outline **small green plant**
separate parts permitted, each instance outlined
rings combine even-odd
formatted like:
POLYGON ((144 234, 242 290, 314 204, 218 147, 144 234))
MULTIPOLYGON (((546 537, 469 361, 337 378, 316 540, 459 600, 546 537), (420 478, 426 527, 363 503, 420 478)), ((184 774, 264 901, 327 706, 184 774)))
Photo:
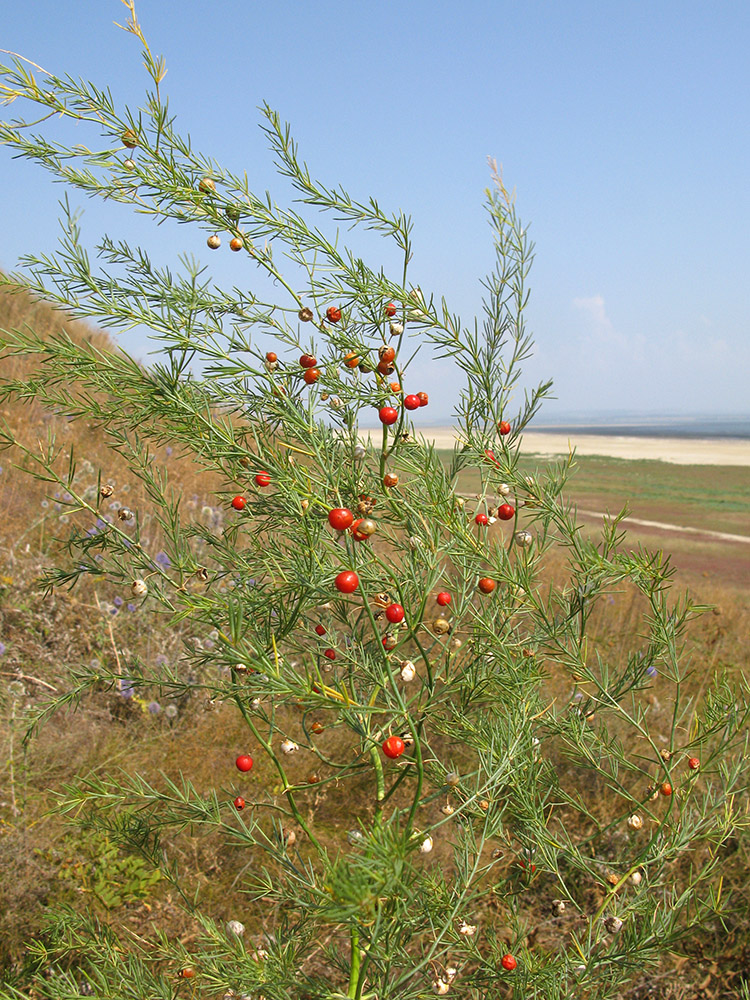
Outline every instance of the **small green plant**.
POLYGON ((106 866, 90 887, 105 905, 144 890, 160 870, 201 930, 188 949, 178 939, 143 942, 69 909, 52 918, 51 945, 36 945, 57 974, 34 979, 37 997, 70 996, 75 962, 102 997, 168 996, 179 970, 194 970, 191 989, 277 998, 568 997, 608 998, 726 906, 719 877, 723 849, 742 821, 735 805, 747 791, 747 692, 717 678, 700 706, 685 697, 684 629, 700 609, 669 591, 669 562, 662 554, 628 549, 615 516, 594 540, 583 536, 563 492, 570 461, 528 474, 518 469, 523 430, 551 388, 547 383, 522 396, 519 377, 532 345, 524 321, 532 246, 496 170, 486 199, 495 263, 486 278, 482 319, 466 324, 438 297, 411 283, 411 221, 315 180, 279 115, 265 105, 262 124, 280 173, 296 190, 297 204, 283 207, 195 149, 179 132, 161 91, 165 64, 151 54, 130 1, 127 29, 140 39, 152 88, 140 110, 117 109, 108 91, 78 80, 33 71, 23 59, 2 70, 4 98, 76 126, 76 145, 31 130, 28 118, 0 124, 0 140, 85 195, 117 200, 156 221, 182 223, 186 249, 201 231, 209 249, 242 252, 252 289, 219 287, 190 252, 178 274, 123 240, 103 238, 95 265, 67 200, 59 252, 25 259, 23 273, 10 278, 71 311, 117 330, 143 323, 162 346, 162 360, 146 369, 124 354, 17 330, 2 333, 2 358, 34 354, 42 363, 33 374, 0 382, 0 399, 34 400, 98 427, 143 485, 163 539, 160 559, 139 509, 103 510, 115 493, 104 467, 94 494, 78 488, 75 457, 51 439, 42 452, 22 447, 6 429, 1 443, 20 452, 27 469, 57 493, 70 524, 67 555, 43 580, 50 590, 104 576, 144 608, 211 640, 186 645, 181 663, 75 666, 70 690, 41 709, 35 724, 103 684, 177 699, 194 693, 235 709, 247 728, 244 744, 230 748, 211 792, 198 792, 186 763, 179 779, 153 780, 127 768, 84 775, 66 789, 63 808, 102 832, 106 866), (206 911, 182 883, 173 845, 183 829, 203 829, 248 854, 238 875, 264 918, 250 929, 206 911), (455 414, 457 444, 447 465, 416 431, 427 399, 411 374, 420 348, 451 359, 464 385, 455 414), (189 517, 152 450, 165 445, 194 460, 218 482, 219 519, 189 517), (590 627, 610 595, 626 587, 636 592, 642 623, 637 648, 614 655, 590 627), (395 246, 403 262, 393 275, 345 245, 329 220, 374 231, 395 246), (326 826, 326 801, 350 814, 346 835, 333 839, 326 826), (459 473, 476 469, 481 488, 468 498, 455 489, 459 473), (370 441, 359 429, 362 417, 377 415, 381 429, 370 441), (657 721, 649 697, 656 685, 670 713, 657 721), (563 579, 549 567, 563 553, 563 579))
POLYGON ((111 909, 146 898, 162 877, 160 870, 149 866, 142 856, 124 853, 107 834, 99 830, 88 830, 84 829, 77 835, 70 835, 63 839, 55 850, 45 852, 44 860, 50 865, 55 865, 62 890, 67 886, 77 893, 91 896, 106 909, 111 909))

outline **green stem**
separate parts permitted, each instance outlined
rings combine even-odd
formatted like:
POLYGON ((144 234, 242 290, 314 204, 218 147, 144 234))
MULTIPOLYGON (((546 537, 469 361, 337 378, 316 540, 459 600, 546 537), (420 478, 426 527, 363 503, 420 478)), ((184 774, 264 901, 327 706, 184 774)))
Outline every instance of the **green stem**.
POLYGON ((354 999, 357 995, 357 989, 359 977, 360 965, 359 938, 359 930, 353 926, 350 931, 350 946, 351 950, 350 957, 350 972, 347 996, 354 999))

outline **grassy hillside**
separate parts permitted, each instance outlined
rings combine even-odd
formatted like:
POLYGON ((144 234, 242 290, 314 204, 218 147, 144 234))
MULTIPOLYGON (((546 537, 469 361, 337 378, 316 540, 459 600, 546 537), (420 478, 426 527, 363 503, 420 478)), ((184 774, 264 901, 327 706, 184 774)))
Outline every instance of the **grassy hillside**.
MULTIPOLYGON (((0 812, 0 976, 23 986, 30 964, 39 960, 24 947, 31 935, 43 933, 45 908, 64 904, 96 915, 146 937, 158 929, 188 942, 199 932, 188 906, 147 867, 115 849, 102 835, 70 823, 57 806, 57 794, 74 774, 106 774, 121 766, 152 781, 187 770, 199 792, 211 791, 227 757, 243 750, 246 738, 234 714, 196 693, 180 701, 160 702, 156 692, 136 697, 127 684, 128 661, 180 663, 185 646, 211 648, 212 636, 194 634, 189 624, 167 628, 155 612, 141 610, 102 577, 73 592, 41 593, 36 583, 46 567, 59 556, 70 524, 54 488, 46 492, 15 465, 18 455, 0 454, 0 812), (21 741, 29 722, 49 698, 72 685, 77 664, 102 663, 121 673, 122 683, 84 698, 78 708, 52 717, 26 745, 21 741)), ((748 471, 581 458, 569 493, 586 510, 618 510, 626 501, 637 517, 730 532, 746 531, 750 518, 748 471)), ((689 651, 695 670, 689 684, 697 697, 716 672, 737 673, 750 658, 750 616, 746 590, 748 551, 703 540, 649 532, 647 542, 677 551, 677 586, 690 585, 697 599, 715 607, 694 626, 689 651)), ((688 958, 665 965, 663 977, 648 975, 628 997, 737 997, 739 976, 748 966, 750 839, 724 845, 724 891, 735 893, 730 919, 685 944, 688 958)), ((19 439, 32 448, 51 437, 80 456, 78 486, 96 495, 99 474, 137 509, 156 559, 162 559, 157 515, 139 485, 95 428, 30 404, 4 404, 1 415, 19 439)), ((246 893, 256 858, 185 830, 173 843, 189 894, 197 891, 217 920, 238 919, 260 925, 268 913, 246 893)), ((187 515, 219 530, 226 514, 211 492, 215 486, 188 459, 163 446, 153 456, 183 499, 187 515)), ((117 349, 107 337, 21 295, 0 294, 0 328, 27 325, 45 336, 62 328, 74 339, 86 338, 103 350, 117 349)), ((636 633, 641 608, 637 595, 626 589, 597 613, 593 626, 614 657, 636 633)), ((532 887, 538 917, 528 936, 552 944, 561 927, 550 917, 548 892, 541 882, 532 887)), ((349 816, 328 805, 316 828, 334 850, 348 828, 349 816)), ((305 805, 313 816, 327 797, 310 777, 291 768, 291 780, 310 782, 305 805)), ((669 719, 669 695, 656 679, 650 699, 654 718, 669 719)), ((16 358, 1 374, 4 379, 27 373, 28 359, 16 358)), ((271 787, 275 780, 259 761, 252 778, 271 787)), ((320 738, 335 750, 337 736, 324 731, 320 738)), ((600 822, 605 823, 609 802, 602 798, 600 822)), ((218 790, 225 796, 244 791, 240 786, 218 790)), ((476 483, 468 476, 461 486, 471 492, 476 483)), ((551 676, 550 691, 562 682, 551 676)))

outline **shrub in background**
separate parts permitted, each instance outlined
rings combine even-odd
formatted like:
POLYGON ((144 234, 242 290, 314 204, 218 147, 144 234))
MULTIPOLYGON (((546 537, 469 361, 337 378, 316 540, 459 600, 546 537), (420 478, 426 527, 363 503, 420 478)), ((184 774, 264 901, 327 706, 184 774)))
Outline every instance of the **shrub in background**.
MULTIPOLYGON (((550 388, 543 384, 510 412, 531 340, 524 327, 530 244, 497 172, 486 199, 496 262, 485 280, 483 320, 467 325, 439 298, 412 285, 410 220, 315 180, 278 115, 265 106, 264 126, 279 171, 297 190, 295 207, 281 206, 194 149, 177 131, 161 92, 164 64, 152 55, 130 3, 128 29, 141 40, 152 88, 138 111, 116 108, 109 93, 83 81, 41 74, 22 59, 1 71, 5 98, 77 126, 75 147, 14 122, 0 124, 1 141, 86 195, 118 200, 159 221, 173 220, 203 231, 209 250, 244 254, 250 289, 217 287, 202 264, 185 259, 180 274, 156 265, 144 249, 105 236, 94 261, 84 248, 76 216, 67 206, 58 253, 24 259, 24 273, 8 279, 112 330, 144 324, 161 345, 161 361, 149 367, 91 344, 15 330, 2 333, 2 358, 37 356, 34 373, 0 382, 0 399, 33 400, 99 427, 155 506, 163 542, 144 538, 138 508, 104 512, 115 493, 103 467, 96 497, 77 490, 76 459, 50 439, 42 452, 21 445, 7 429, 2 442, 22 454, 26 469, 59 495, 71 523, 66 556, 44 579, 48 589, 103 575, 147 608, 212 639, 185 647, 186 666, 123 664, 129 686, 177 700, 197 690, 240 713, 246 741, 228 752, 210 795, 198 793, 187 761, 180 780, 153 781, 123 767, 79 776, 59 805, 144 862, 138 871, 170 881, 201 930, 193 941, 136 939, 69 907, 52 914, 33 991, 47 998, 77 995, 82 978, 98 997, 173 997, 175 989, 279 998, 467 996, 608 997, 722 909, 721 850, 738 826, 734 805, 746 788, 747 695, 717 677, 698 705, 685 696, 684 630, 698 608, 669 594, 670 567, 661 554, 627 550, 615 516, 594 540, 583 536, 562 493, 570 462, 527 476, 519 471, 520 434, 550 388), (185 890, 170 846, 186 828, 212 831, 248 852, 242 881, 256 901, 252 926, 220 922, 185 890), (415 430, 428 402, 413 379, 412 344, 452 360, 464 384, 456 411, 457 443, 448 466, 415 430), (226 512, 220 523, 187 516, 152 450, 166 444, 224 484, 216 496, 226 512), (637 649, 613 652, 590 627, 612 593, 628 586, 641 593, 642 635, 637 649), (404 264, 393 276, 360 257, 326 228, 326 214, 395 243, 404 264), (335 806, 352 816, 346 838, 331 837, 325 811, 335 806), (459 496, 456 477, 470 466, 481 470, 481 493, 459 496), (649 694, 657 676, 670 724, 653 726, 649 694), (368 442, 359 434, 360 417, 376 413, 382 429, 368 442), (565 553, 565 574, 548 571, 552 551, 565 553)), ((124 674, 96 665, 76 667, 71 689, 42 708, 34 725, 102 683, 121 687, 124 674)))

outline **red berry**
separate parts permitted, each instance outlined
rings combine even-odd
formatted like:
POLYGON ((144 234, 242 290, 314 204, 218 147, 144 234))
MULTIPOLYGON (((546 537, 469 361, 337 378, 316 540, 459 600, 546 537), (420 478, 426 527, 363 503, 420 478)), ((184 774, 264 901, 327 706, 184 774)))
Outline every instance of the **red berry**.
POLYGON ((244 809, 245 805, 245 800, 241 796, 237 796, 234 800, 234 805, 236 809, 240 810, 244 809))
POLYGON ((396 305, 392 302, 388 302, 385 307, 385 314, 390 318, 396 315, 397 309, 396 305))
POLYGON ((692 770, 698 770, 700 767, 700 760, 696 757, 690 757, 688 760, 688 767, 692 770))
POLYGON ((513 971, 517 966, 517 962, 515 958, 511 954, 507 954, 502 957, 501 962, 503 968, 507 971, 513 971))
POLYGON ((497 465, 498 463, 494 451, 490 449, 485 449, 484 453, 487 460, 497 465))
POLYGON ((270 364, 275 364, 278 359, 277 353, 270 351, 266 353, 266 361, 270 364))
POLYGON ((323 655, 330 660, 335 660, 336 654, 334 650, 330 648, 325 650, 323 655))
POLYGON ((386 488, 393 488, 397 486, 399 481, 398 475, 391 473, 387 473, 383 479, 383 483, 386 488))
POLYGON ((478 587, 481 592, 485 594, 489 594, 493 592, 496 586, 496 582, 490 578, 481 578, 478 582, 478 587))
POLYGON ((353 352, 348 352, 344 358, 344 362, 345 366, 351 369, 356 368, 359 364, 359 357, 353 352))
POLYGON ((317 364, 317 360, 314 356, 307 354, 303 354, 299 360, 300 366, 306 369, 315 368, 317 364))
POLYGON ((398 412, 395 408, 388 406, 382 406, 379 411, 379 418, 384 425, 393 425, 398 419, 398 412))
POLYGON ((318 624, 314 629, 317 634, 321 637, 325 635, 327 630, 322 624, 318 624))
POLYGON ((266 487, 270 485, 271 479, 270 474, 264 472, 260 472, 255 475, 254 480, 257 486, 262 487, 266 487))
POLYGON ((320 375, 319 369, 315 368, 309 368, 305 370, 303 377, 304 382, 309 385, 313 384, 319 379, 320 375))
POLYGON ((230 242, 229 246, 232 251, 237 252, 243 248, 244 244, 243 240, 239 237, 234 237, 230 242))
POLYGON ((436 600, 437 604, 444 607, 450 604, 452 599, 450 592, 441 592, 437 594, 436 600))
POLYGON ((359 584, 359 579, 356 573, 351 571, 344 571, 338 574, 335 579, 334 584, 338 591, 345 594, 351 594, 356 590, 359 584))
POLYGON ((489 523, 489 519, 486 513, 480 513, 475 516, 475 521, 477 525, 485 526, 489 523))
POLYGON ((383 742, 382 747, 384 754, 391 759, 396 759, 405 751, 405 741, 398 736, 390 736, 383 742))
POLYGON ((427 393, 423 392, 420 392, 416 394, 420 401, 420 406, 427 406, 429 401, 429 397, 427 393))
POLYGON ((329 306, 326 311, 326 316, 330 323, 338 323, 341 319, 342 314, 340 308, 333 306, 329 306))
POLYGON ((405 614, 404 607, 397 603, 392 603, 385 610, 385 616, 390 623, 397 624, 404 620, 405 614))
POLYGON ((515 513, 514 507, 511 504, 505 503, 498 508, 497 513, 498 518, 502 520, 509 520, 513 518, 515 513))
POLYGON ((336 508, 329 511, 328 517, 329 523, 332 527, 339 531, 344 531, 352 525, 354 517, 351 511, 346 508, 336 508))
POLYGON ((404 407, 408 410, 414 410, 420 407, 422 404, 418 396, 414 394, 410 394, 405 396, 403 401, 404 407))
POLYGON ((498 429, 501 435, 506 435, 510 433, 511 429, 511 424, 507 421, 500 421, 498 424, 498 429))
POLYGON ((396 354, 395 349, 390 346, 382 346, 379 350, 379 357, 380 361, 386 364, 389 364, 394 361, 396 354))
POLYGON ((236 759, 236 765, 238 769, 243 772, 247 772, 251 770, 253 766, 253 758, 247 754, 241 754, 236 759))
POLYGON ((660 791, 663 796, 668 797, 672 795, 673 790, 671 784, 666 782, 661 785, 660 791))
POLYGON ((240 496, 235 496, 231 502, 232 507, 236 510, 241 511, 245 509, 247 503, 244 497, 240 496))

